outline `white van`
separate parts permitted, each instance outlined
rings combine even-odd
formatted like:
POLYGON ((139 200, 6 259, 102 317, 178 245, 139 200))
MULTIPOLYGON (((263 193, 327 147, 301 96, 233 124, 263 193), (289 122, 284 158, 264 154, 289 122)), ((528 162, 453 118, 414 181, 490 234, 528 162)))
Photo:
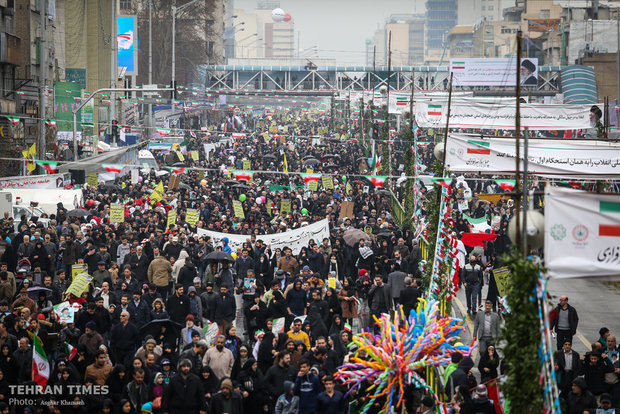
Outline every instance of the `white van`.
POLYGON ((160 170, 159 166, 156 160, 151 151, 147 150, 140 150, 138 154, 138 160, 140 167, 140 172, 143 174, 149 174, 152 168, 155 170, 157 175, 159 176, 168 174, 168 171, 164 170, 160 170))

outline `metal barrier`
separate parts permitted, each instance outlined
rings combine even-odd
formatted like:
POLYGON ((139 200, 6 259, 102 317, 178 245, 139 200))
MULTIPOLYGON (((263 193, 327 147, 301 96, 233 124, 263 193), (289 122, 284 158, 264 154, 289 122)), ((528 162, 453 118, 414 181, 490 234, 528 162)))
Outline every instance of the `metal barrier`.
POLYGON ((430 249, 429 242, 422 236, 420 236, 420 245, 422 258, 423 260, 428 261, 430 256, 430 249))
POLYGON ((390 190, 391 197, 392 215, 400 228, 403 228, 406 218, 405 212, 401 204, 391 189, 390 190))

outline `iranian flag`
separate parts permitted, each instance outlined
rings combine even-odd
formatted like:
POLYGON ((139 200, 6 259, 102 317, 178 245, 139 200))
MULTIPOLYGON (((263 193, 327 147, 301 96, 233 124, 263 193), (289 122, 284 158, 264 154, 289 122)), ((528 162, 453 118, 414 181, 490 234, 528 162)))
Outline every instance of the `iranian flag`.
POLYGON ((476 147, 472 148, 467 148, 467 154, 469 154, 490 155, 490 143, 488 142, 476 140, 468 140, 467 143, 476 147))
POLYGON ((387 176, 373 176, 365 175, 364 177, 370 181, 373 185, 375 187, 381 187, 384 185, 387 176))
POLYGON ((321 178, 321 174, 307 173, 302 173, 300 174, 306 184, 312 181, 319 181, 321 178))
POLYGON ((19 96, 23 96, 24 94, 24 92, 22 91, 18 91, 15 93, 19 96))
POLYGON ((431 181, 436 184, 446 188, 449 188, 452 181, 453 180, 449 177, 430 177, 431 181))
POLYGON ((74 97, 74 101, 79 102, 83 99, 80 97, 74 97))
POLYGON ((231 138, 240 139, 245 137, 245 134, 243 133, 233 133, 231 138))
POLYGON ((64 350, 69 360, 72 360, 77 354, 77 348, 72 346, 72 345, 65 341, 64 344, 64 350))
POLYGON ((496 183, 505 191, 512 191, 514 188, 516 184, 516 181, 514 180, 495 180, 496 183))
MULTIPOLYGON (((620 225, 608 224, 599 224, 599 236, 620 237, 620 225)), ((620 213, 620 202, 606 201, 599 201, 599 213, 610 213, 614 214, 620 213)))
POLYGON ((56 124, 56 120, 50 119, 46 119, 45 122, 48 126, 52 127, 56 127, 57 123, 56 124))
POLYGON ((467 221, 472 227, 473 232, 480 233, 484 233, 488 230, 491 230, 491 226, 488 225, 487 219, 486 217, 476 218, 469 217, 468 215, 464 214, 463 215, 463 219, 467 221))
POLYGON ((66 90, 66 94, 69 95, 73 94, 72 93, 72 91, 70 90, 66 90))
POLYGON ((122 172, 123 166, 122 164, 102 164, 102 166, 107 172, 120 173, 122 172))
POLYGON ((408 98, 406 97, 396 97, 396 106, 407 106, 408 104, 408 98))
POLYGON ((168 128, 158 128, 157 131, 161 136, 165 136, 169 134, 171 130, 168 128))
POLYGON ((453 62, 452 65, 452 69, 465 69, 465 62, 453 62))
POLYGON ((181 174, 185 172, 185 167, 168 167, 172 174, 181 174))
POLYGON ((247 181, 251 181, 253 176, 253 172, 252 171, 242 170, 233 170, 231 173, 233 179, 237 180, 238 181, 243 181, 243 180, 247 181))
POLYGON ((108 99, 102 99, 101 102, 103 104, 109 104, 112 102, 108 99))
POLYGON ((32 362, 32 380, 36 382, 40 386, 45 387, 49 378, 50 374, 50 365, 40 340, 38 336, 34 335, 33 357, 32 362))
POLYGON ((51 174, 56 173, 57 169, 57 166, 58 162, 54 161, 41 161, 37 160, 36 163, 39 166, 45 169, 46 173, 51 174))
POLYGON ((6 117, 12 125, 18 125, 20 118, 15 116, 6 116, 6 117))
POLYGON ((198 102, 191 102, 191 106, 195 107, 198 106, 198 102))
POLYGON ((442 105, 430 104, 427 107, 427 114, 433 116, 441 116, 442 114, 442 105))

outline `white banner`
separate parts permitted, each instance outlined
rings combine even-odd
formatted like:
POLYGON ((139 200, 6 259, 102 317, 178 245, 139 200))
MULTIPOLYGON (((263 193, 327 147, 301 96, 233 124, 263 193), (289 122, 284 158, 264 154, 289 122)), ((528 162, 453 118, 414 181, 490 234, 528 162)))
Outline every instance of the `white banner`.
MULTIPOLYGON (((528 128, 532 130, 567 130, 586 129, 596 127, 590 117, 590 111, 593 105, 568 105, 521 104, 520 108, 521 116, 521 128, 528 128)), ((516 106, 505 102, 497 103, 478 103, 464 100, 451 102, 449 128, 515 129, 515 122, 516 106)), ((448 110, 448 101, 415 101, 415 118, 418 125, 424 128, 445 128, 448 110)), ((604 104, 596 104, 603 111, 604 104)))
POLYGON ((0 179, 0 189, 55 189, 64 187, 63 174, 47 174, 45 175, 41 175, 17 177, 9 177, 0 179))
POLYGON ((562 278, 607 276, 617 276, 620 272, 620 196, 589 193, 575 190, 547 187, 545 201, 545 264, 551 277, 562 278))
MULTIPOLYGON (((278 248, 282 249, 284 246, 291 248, 294 254, 298 254, 302 248, 308 245, 309 240, 313 239, 319 245, 324 238, 329 238, 329 221, 325 219, 304 227, 281 233, 270 234, 257 236, 257 239, 263 240, 266 245, 270 244, 273 252, 278 248)), ((214 246, 221 246, 220 242, 223 237, 227 237, 231 248, 234 252, 250 239, 248 235, 231 234, 212 231, 198 228, 197 233, 199 237, 204 236, 210 236, 214 246)))
MULTIPOLYGON (((516 86, 516 58, 466 58, 464 59, 451 59, 450 64, 450 70, 453 74, 453 85, 458 86, 516 86)), ((521 85, 528 86, 537 86, 538 82, 538 58, 523 58, 520 63, 521 79, 521 85)))
MULTIPOLYGON (((528 171, 533 174, 546 175, 556 175, 566 177, 585 175, 620 176, 620 143, 590 140, 570 140, 528 139, 528 171)), ((498 173, 515 171, 515 159, 516 155, 514 138, 491 138, 468 134, 449 134, 446 149, 446 168, 451 171, 458 172, 489 172, 498 173)), ((523 141, 521 141, 520 155, 522 160, 524 152, 523 141)))

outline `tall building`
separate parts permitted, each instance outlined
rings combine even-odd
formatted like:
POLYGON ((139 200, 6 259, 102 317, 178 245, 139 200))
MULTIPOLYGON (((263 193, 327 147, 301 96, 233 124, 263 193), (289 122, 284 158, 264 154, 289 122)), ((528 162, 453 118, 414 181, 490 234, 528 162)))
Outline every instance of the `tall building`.
POLYGON ((258 59, 292 59, 298 56, 296 45, 294 15, 287 21, 275 22, 272 17, 272 9, 280 7, 279 1, 265 1, 258 1, 257 8, 250 12, 240 9, 234 9, 234 50, 231 56, 227 55, 227 57, 258 59))
POLYGON ((424 60, 424 41, 425 37, 424 28, 425 15, 407 14, 391 14, 382 28, 378 28, 369 44, 367 41, 366 54, 366 61, 368 65, 372 65, 373 61, 373 52, 375 64, 380 65, 387 65, 389 35, 391 32, 391 63, 396 66, 419 65, 423 64, 424 60))
POLYGON ((426 16, 425 37, 426 41, 425 60, 427 64, 438 64, 443 58, 445 61, 445 53, 447 46, 447 37, 450 32, 457 22, 457 0, 428 0, 426 3, 426 16))
POLYGON ((473 25, 482 20, 491 21, 499 21, 503 19, 503 9, 516 5, 514 0, 458 0, 458 25, 473 25))

